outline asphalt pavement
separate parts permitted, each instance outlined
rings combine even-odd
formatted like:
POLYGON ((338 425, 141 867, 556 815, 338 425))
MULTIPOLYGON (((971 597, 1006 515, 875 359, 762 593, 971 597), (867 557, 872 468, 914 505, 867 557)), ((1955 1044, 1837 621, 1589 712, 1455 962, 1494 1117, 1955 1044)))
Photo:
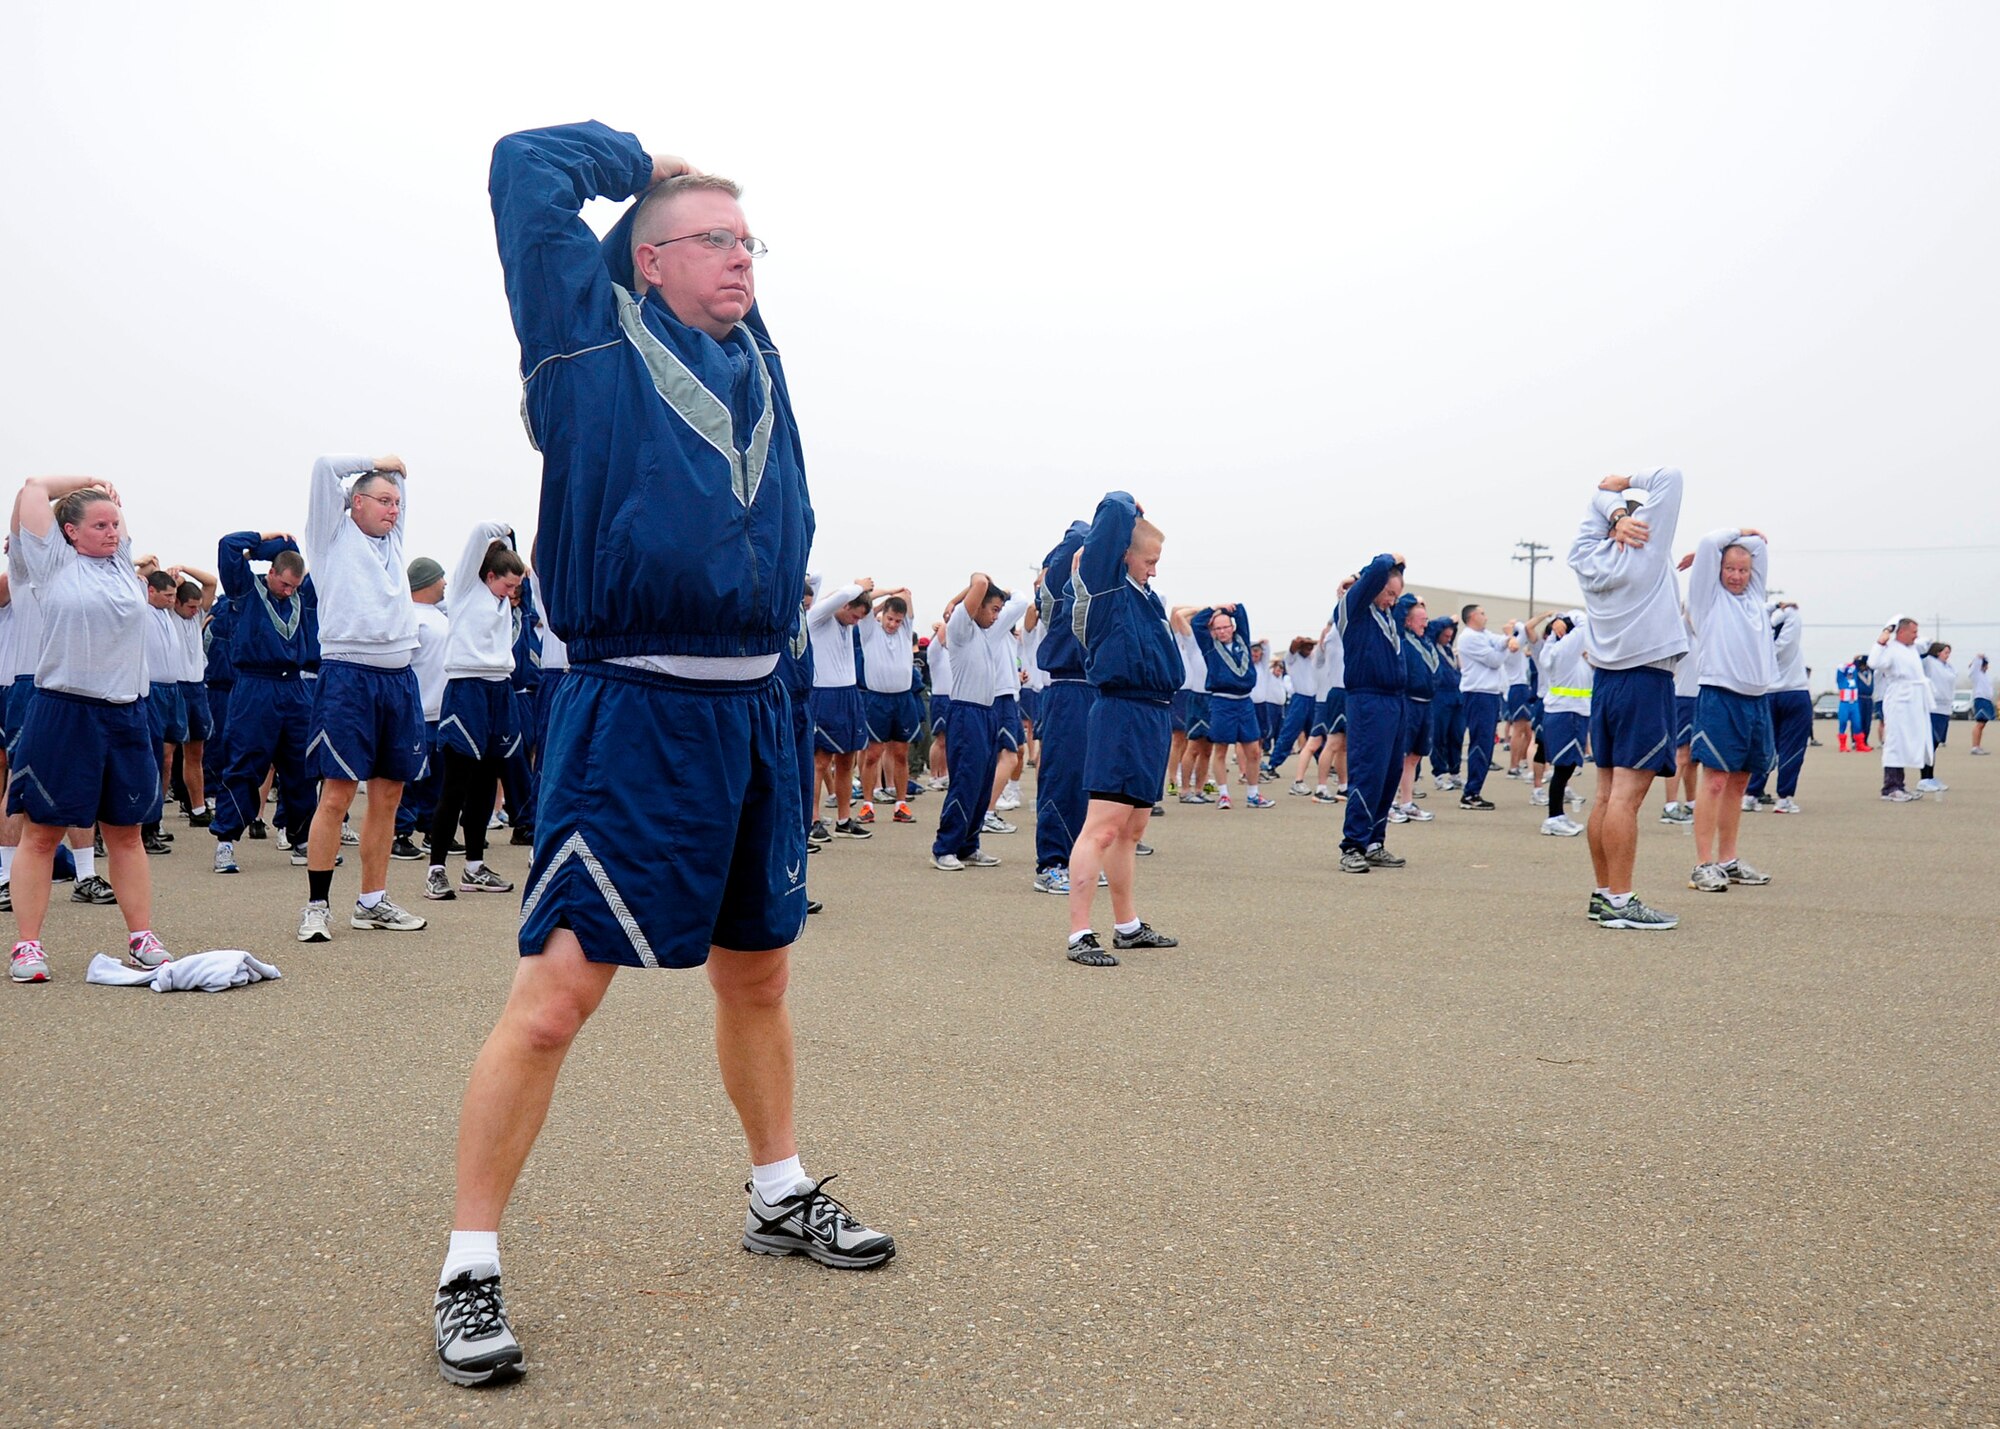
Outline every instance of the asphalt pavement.
MULTIPOLYGON (((420 934, 349 932, 318 948, 292 940, 305 880, 270 843, 240 845, 241 875, 211 875, 209 837, 179 824, 175 854, 155 861, 158 929, 176 951, 241 946, 280 966, 283 980, 212 996, 86 986, 88 953, 123 946, 117 910, 55 905, 49 985, 0 987, 0 1060, 8 1093, 0 1277, 0 1423, 32 1425, 855 1424, 1986 1425, 2000 1417, 2000 1076, 1995 1073, 1998 759, 1969 759, 1961 722, 1940 766, 1951 793, 1900 808, 1879 802, 1874 758, 1812 750, 1796 816, 1746 815, 1744 855, 1774 876, 1769 888, 1689 892, 1690 836, 1645 816, 1638 891, 1683 917, 1674 933, 1609 932, 1588 924, 1584 841, 1541 837, 1525 784, 1495 779, 1487 815, 1433 792, 1434 822, 1391 830, 1408 868, 1356 876, 1335 871, 1336 810, 1279 792, 1269 811, 1168 806, 1142 869, 1142 915, 1183 944, 1094 971, 1064 960, 1065 903, 1031 890, 1033 823, 987 841, 1002 867, 945 874, 927 865, 938 795, 917 800, 920 821, 813 857, 810 889, 827 903, 794 958, 801 1136, 807 1167, 900 1246, 889 1267, 861 1274, 742 1252, 744 1148, 714 1071, 708 993, 699 975, 623 974, 577 1046, 502 1235, 508 1299, 530 1366, 521 1384, 488 1393, 447 1386, 434 1370, 429 1304, 449 1222, 457 1101, 512 975, 518 896, 423 903, 417 864, 393 864, 392 894, 434 921, 420 934)), ((527 851, 500 847, 495 866, 519 879, 527 851)))

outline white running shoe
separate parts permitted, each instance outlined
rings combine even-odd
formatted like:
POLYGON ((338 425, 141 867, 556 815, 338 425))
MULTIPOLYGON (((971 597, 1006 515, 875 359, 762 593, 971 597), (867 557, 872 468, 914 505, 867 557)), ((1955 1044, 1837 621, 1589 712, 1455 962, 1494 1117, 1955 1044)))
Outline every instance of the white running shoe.
POLYGON ((1006 812, 1018 809, 1021 805, 1021 800, 1016 796, 1010 793, 1003 793, 1001 797, 993 806, 995 811, 1006 812))
POLYGON ((933 857, 933 866, 940 871, 962 871, 966 865, 955 855, 947 854, 933 857))
POLYGON ((1771 812, 1778 814, 1801 814, 1803 811, 1794 799, 1788 797, 1780 799, 1771 812))
POLYGON ((1541 826, 1541 833, 1548 836, 1563 837, 1574 837, 1583 832, 1582 828, 1563 814, 1557 814, 1544 820, 1541 826))
POLYGON ((1920 779, 1915 787, 1919 790, 1928 793, 1937 793, 1946 792, 1949 786, 1939 779, 1933 777, 1926 779, 1920 779))
POLYGON ((1759 806, 1755 795, 1745 794, 1742 799, 1742 812, 1755 812, 1759 806))
POLYGON ((1535 787, 1531 793, 1531 801, 1534 805, 1545 807, 1549 804, 1549 796, 1546 787, 1535 787))
POLYGON ((1414 802, 1410 802, 1401 806, 1407 821, 1422 822, 1427 822, 1435 819, 1435 815, 1423 809, 1414 802))

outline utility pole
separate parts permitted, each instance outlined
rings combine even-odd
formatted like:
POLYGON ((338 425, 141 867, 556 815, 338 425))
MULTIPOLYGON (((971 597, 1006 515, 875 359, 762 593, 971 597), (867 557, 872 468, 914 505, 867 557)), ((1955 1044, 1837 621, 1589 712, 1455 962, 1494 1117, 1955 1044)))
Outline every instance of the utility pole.
POLYGON ((1517 562, 1526 562, 1529 566, 1528 616, 1532 617, 1536 612, 1534 597, 1536 567, 1539 563, 1552 560, 1552 555, 1546 554, 1550 548, 1545 544, 1522 539, 1516 543, 1517 548, 1526 554, 1516 554, 1511 559, 1517 562))

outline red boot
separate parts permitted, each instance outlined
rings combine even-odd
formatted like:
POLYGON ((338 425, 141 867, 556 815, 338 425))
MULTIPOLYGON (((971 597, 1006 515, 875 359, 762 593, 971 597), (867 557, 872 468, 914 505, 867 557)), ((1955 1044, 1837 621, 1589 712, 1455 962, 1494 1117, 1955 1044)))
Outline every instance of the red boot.
POLYGON ((1844 733, 1840 733, 1838 739, 1840 752, 1848 752, 1849 746, 1849 736, 1844 733))
POLYGON ((1873 753, 1872 747, 1866 742, 1865 737, 1858 737, 1855 747, 1856 752, 1873 753))

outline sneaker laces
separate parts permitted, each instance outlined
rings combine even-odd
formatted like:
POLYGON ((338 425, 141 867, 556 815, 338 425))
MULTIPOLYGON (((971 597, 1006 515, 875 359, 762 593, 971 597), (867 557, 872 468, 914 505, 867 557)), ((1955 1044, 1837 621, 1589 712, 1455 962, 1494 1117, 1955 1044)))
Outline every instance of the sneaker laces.
POLYGON ((808 1230, 830 1241, 835 1240, 842 1229, 859 1228, 859 1224, 845 1205, 821 1189, 839 1173, 833 1173, 772 1207, 779 1213, 771 1217, 757 1216, 762 1230, 768 1232, 779 1228, 795 1214, 802 1216, 808 1230))
POLYGON ((487 1338, 506 1328, 498 1275, 474 1280, 466 1270, 440 1290, 449 1299, 445 1309, 445 1328, 468 1340, 487 1338))
POLYGON ((36 940, 22 940, 15 944, 11 955, 13 959, 18 960, 27 957, 37 957, 43 955, 42 945, 36 940))

